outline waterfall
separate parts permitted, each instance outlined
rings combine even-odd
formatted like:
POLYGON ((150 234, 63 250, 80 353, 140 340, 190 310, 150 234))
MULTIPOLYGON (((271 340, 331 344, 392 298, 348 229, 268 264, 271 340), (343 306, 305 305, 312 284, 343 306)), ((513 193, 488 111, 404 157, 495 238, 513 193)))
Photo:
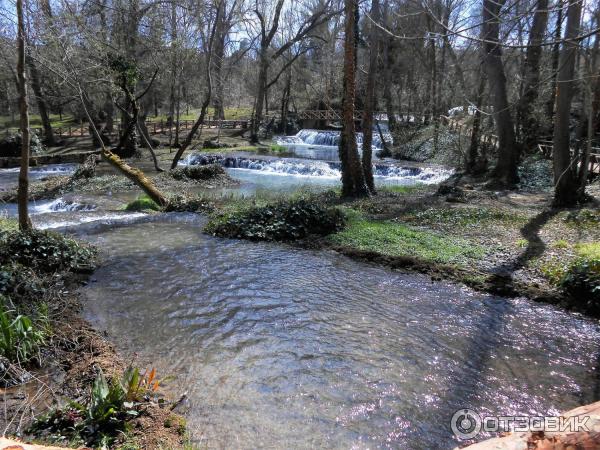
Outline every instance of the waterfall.
MULTIPOLYGON (((323 146, 338 147, 340 138, 340 131, 328 130, 303 129, 293 136, 283 136, 277 138, 277 143, 281 145, 304 145, 323 146)), ((383 148, 381 138, 377 130, 373 131, 373 150, 378 150, 383 148)), ((391 134, 382 130, 383 137, 386 143, 393 144, 393 140, 391 134)), ((359 147, 359 151, 362 151, 363 133, 356 133, 356 139, 359 147)))
POLYGON ((81 204, 76 202, 65 200, 62 197, 51 202, 44 203, 36 206, 33 208, 33 212, 40 214, 42 213, 57 212, 84 211, 92 211, 96 209, 96 205, 86 204, 81 204))
MULTIPOLYGON (((226 168, 242 169, 278 175, 331 178, 339 179, 341 175, 340 162, 332 162, 311 160, 303 161, 284 159, 274 159, 270 160, 228 156, 224 156, 213 154, 191 154, 184 160, 182 164, 194 165, 219 164, 226 168)), ((440 168, 402 167, 398 166, 381 164, 373 164, 373 170, 374 176, 385 180, 401 182, 405 184, 415 184, 419 183, 430 184, 437 184, 449 177, 454 171, 440 168)))

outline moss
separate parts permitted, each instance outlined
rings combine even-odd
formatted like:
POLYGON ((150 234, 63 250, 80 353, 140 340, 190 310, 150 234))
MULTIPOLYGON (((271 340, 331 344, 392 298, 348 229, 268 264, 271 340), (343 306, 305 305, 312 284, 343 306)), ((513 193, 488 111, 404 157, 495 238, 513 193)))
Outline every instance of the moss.
POLYGON ((335 244, 352 247, 361 250, 373 251, 387 256, 410 256, 419 258, 426 261, 441 263, 459 263, 471 259, 482 258, 486 253, 484 249, 465 240, 450 237, 427 231, 422 231, 403 224, 387 221, 377 221, 369 220, 356 213, 351 215, 347 228, 343 231, 330 236, 330 240, 335 244))
POLYGON ((142 211, 147 210, 158 211, 162 208, 149 197, 145 194, 142 194, 135 200, 131 202, 126 205, 125 210, 130 211, 142 211))

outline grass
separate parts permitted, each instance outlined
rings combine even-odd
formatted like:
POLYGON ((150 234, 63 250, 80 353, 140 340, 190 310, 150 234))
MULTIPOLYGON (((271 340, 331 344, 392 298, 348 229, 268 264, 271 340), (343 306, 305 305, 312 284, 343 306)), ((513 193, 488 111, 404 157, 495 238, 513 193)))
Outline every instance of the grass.
POLYGON ((404 220, 421 224, 425 223, 438 225, 443 224, 449 224, 453 226, 461 226, 465 227, 478 226, 486 223, 499 222, 506 224, 517 224, 526 221, 526 217, 504 211, 500 209, 481 207, 452 207, 448 208, 430 208, 423 211, 419 211, 405 216, 404 220))
POLYGON ((600 242, 593 242, 589 243, 583 243, 575 245, 575 250, 578 257, 588 260, 600 260, 600 242))
POLYGON ((403 185, 394 185, 382 186, 378 188, 379 191, 396 193, 401 194, 407 194, 422 190, 428 187, 427 185, 421 184, 414 185, 407 186, 403 185))
POLYGON ((361 250, 372 251, 389 256, 403 256, 414 257, 427 261, 439 263, 459 263, 483 257, 486 253, 484 249, 465 240, 450 237, 427 231, 418 230, 406 225, 388 221, 375 221, 367 219, 363 216, 353 211, 348 213, 350 219, 345 230, 335 234, 329 237, 334 243, 355 248, 361 250))
MULTIPOLYGON (((50 114, 50 118, 51 124, 53 128, 70 126, 79 125, 79 123, 75 122, 73 117, 69 115, 63 114, 62 120, 58 114, 50 114)), ((15 120, 14 122, 10 116, 0 116, 0 128, 19 128, 19 120, 18 115, 15 115, 15 120)), ((30 114, 30 126, 33 128, 37 128, 42 127, 41 117, 37 114, 30 114)))
MULTIPOLYGON (((252 107, 228 107, 224 109, 225 116, 225 120, 248 119, 252 116, 252 107)), ((200 109, 190 108, 188 114, 186 111, 182 111, 180 115, 180 121, 189 120, 196 120, 200 113, 200 109)), ((155 122, 166 121, 168 114, 164 113, 157 116, 148 117, 148 121, 155 122)), ((210 118, 214 117, 214 110, 211 106, 207 112, 207 117, 210 118)))

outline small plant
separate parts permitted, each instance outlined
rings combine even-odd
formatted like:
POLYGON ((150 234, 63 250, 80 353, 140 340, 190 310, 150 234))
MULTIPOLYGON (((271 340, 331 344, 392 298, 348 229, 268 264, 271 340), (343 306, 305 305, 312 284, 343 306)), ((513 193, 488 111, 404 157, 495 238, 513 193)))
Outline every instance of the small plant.
POLYGON ((19 314, 13 317, 13 315, 3 307, 0 307, 0 354, 13 362, 22 363, 26 363, 38 355, 40 347, 44 344, 47 326, 47 318, 43 317, 44 313, 42 308, 40 321, 46 326, 39 326, 33 322, 31 318, 27 316, 19 314))
POLYGON ((575 249, 577 254, 576 258, 565 271, 559 282, 560 287, 562 288, 574 298, 578 306, 582 307, 592 314, 596 315, 600 315, 600 243, 578 244, 575 249))
POLYGON ((518 239, 516 243, 519 248, 526 248, 528 245, 528 241, 525 239, 518 239))
POLYGON ((155 369, 140 375, 139 369, 130 366, 123 374, 121 378, 107 380, 101 369, 93 384, 87 406, 72 401, 65 407, 54 411, 34 423, 30 430, 37 435, 46 435, 49 439, 54 441, 67 440, 71 442, 80 442, 87 445, 110 446, 118 434, 126 430, 128 421, 139 416, 142 412, 141 405, 149 400, 149 395, 156 392, 159 386, 155 369))
POLYGON ((557 249, 565 249, 569 247, 569 245, 567 241, 562 239, 553 242, 552 246, 557 249))
POLYGON ((542 262, 541 261, 538 267, 543 276, 547 279, 550 284, 554 286, 559 286, 568 268, 567 264, 561 260, 557 258, 553 258, 542 262))

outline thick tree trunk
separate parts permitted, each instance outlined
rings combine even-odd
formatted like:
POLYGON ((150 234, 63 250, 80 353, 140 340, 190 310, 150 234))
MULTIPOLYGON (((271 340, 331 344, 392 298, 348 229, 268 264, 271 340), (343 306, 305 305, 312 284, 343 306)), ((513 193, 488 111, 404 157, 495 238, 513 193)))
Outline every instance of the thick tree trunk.
POLYGON ((505 0, 483 0, 483 36, 485 40, 484 47, 484 64, 492 98, 493 112, 498 138, 498 159, 492 174, 494 184, 503 187, 513 187, 518 181, 518 175, 517 171, 519 159, 519 152, 515 137, 513 121, 511 116, 506 84, 506 78, 502 61, 502 54, 499 42, 499 14, 505 0))
POLYGON ((31 86, 35 96, 44 132, 44 143, 49 146, 55 146, 56 143, 52 127, 44 94, 41 84, 39 72, 35 63, 31 56, 27 56, 27 61, 31 79, 31 86))
POLYGON ((225 14, 225 1, 221 1, 218 6, 221 10, 220 18, 216 29, 214 51, 214 69, 215 85, 214 94, 212 102, 213 106, 215 119, 222 120, 225 118, 223 101, 224 94, 223 66, 225 55, 225 46, 228 30, 227 18, 225 14))
POLYGON ((22 230, 28 230, 32 227, 28 212, 29 166, 30 140, 29 120, 27 94, 25 63, 25 29, 23 7, 23 0, 17 0, 16 4, 18 24, 17 51, 18 55, 17 67, 20 113, 21 147, 21 154, 20 169, 18 183, 18 216, 19 228, 22 230))
POLYGON ((572 40, 578 35, 581 15, 581 3, 577 0, 568 0, 567 23, 565 33, 565 38, 560 55, 559 68, 557 79, 557 87, 556 108, 554 124, 553 155, 555 189, 554 202, 555 206, 571 206, 581 200, 582 192, 578 189, 577 160, 571 157, 570 146, 570 118, 571 106, 575 85, 575 67, 578 44, 572 40))
POLYGON ((261 49, 261 52, 259 60, 259 69, 258 84, 256 100, 256 105, 253 119, 250 139, 251 143, 259 143, 259 130, 262 119, 264 101, 266 92, 266 88, 269 62, 268 64, 268 57, 266 53, 266 49, 261 49))
POLYGON ((342 104, 343 126, 340 141, 339 149, 342 177, 342 197, 354 197, 367 196, 369 191, 365 181, 362 165, 359 158, 356 141, 354 117, 355 103, 355 79, 356 57, 356 17, 358 13, 357 0, 344 0, 345 20, 344 67, 343 100, 342 104))
POLYGON ((519 117, 518 122, 522 125, 523 145, 525 151, 531 151, 536 148, 539 140, 539 124, 534 112, 534 107, 538 97, 540 78, 540 66, 542 54, 542 49, 541 44, 543 43, 548 17, 548 0, 537 0, 536 10, 530 32, 529 41, 526 56, 524 63, 524 78, 523 93, 519 103, 518 113, 519 117))
MULTIPOLYGON (((363 147, 362 162, 365 181, 371 193, 375 194, 375 189, 372 166, 373 121, 374 110, 376 105, 375 90, 375 78, 377 70, 377 62, 379 50, 379 33, 377 27, 371 24, 370 29, 370 41, 369 64, 365 96, 365 102, 363 114, 363 147)), ((374 22, 379 22, 380 16, 379 0, 373 0, 371 8, 371 16, 374 22)))

